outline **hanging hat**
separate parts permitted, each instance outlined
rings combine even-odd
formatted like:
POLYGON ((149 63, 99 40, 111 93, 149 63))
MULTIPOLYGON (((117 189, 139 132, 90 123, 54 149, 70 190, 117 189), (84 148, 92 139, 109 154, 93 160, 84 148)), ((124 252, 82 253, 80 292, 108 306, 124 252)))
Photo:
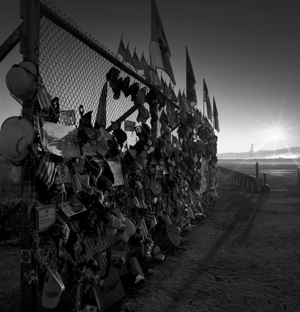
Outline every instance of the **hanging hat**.
POLYGON ((42 299, 42 306, 48 309, 52 309, 55 308, 58 304, 60 299, 61 293, 64 291, 65 287, 62 281, 62 279, 58 272, 50 269, 48 269, 45 276, 43 288, 42 299))
POLYGON ((139 88, 139 83, 136 82, 134 83, 130 86, 130 89, 131 101, 135 101, 137 97, 137 95, 139 88))
POLYGON ((123 80, 121 87, 121 91, 124 93, 125 97, 128 97, 130 94, 130 77, 128 76, 126 76, 123 80))
POLYGON ((38 69, 35 63, 31 61, 24 61, 17 65, 13 65, 11 69, 8 72, 6 76, 6 83, 7 87, 12 95, 17 98, 23 101, 29 100, 33 98, 36 94, 38 89, 37 79, 38 69))
POLYGON ((79 127, 93 128, 91 121, 92 119, 92 115, 93 111, 90 111, 85 114, 83 115, 82 116, 79 122, 79 127))
POLYGON ((120 155, 122 151, 121 148, 120 144, 114 139, 112 139, 107 141, 108 147, 109 145, 108 157, 116 157, 120 155))
POLYGON ((110 85, 114 94, 113 97, 116 101, 117 100, 120 98, 123 81, 123 78, 117 78, 119 79, 115 79, 115 80, 110 82, 110 85))
POLYGON ((125 131, 124 131, 120 128, 113 130, 114 136, 119 144, 120 144, 121 147, 123 147, 123 143, 126 142, 127 138, 127 135, 125 131))
POLYGON ((149 111, 147 109, 144 105, 140 105, 138 108, 138 115, 136 120, 137 122, 141 122, 143 124, 147 122, 147 121, 150 117, 149 111))
POLYGON ((154 88, 150 88, 149 92, 146 94, 145 99, 148 104, 152 107, 156 105, 157 104, 157 100, 156 93, 154 88))
POLYGON ((134 148, 135 146, 136 153, 136 157, 139 153, 140 155, 144 150, 144 143, 143 141, 139 141, 135 144, 134 148))
POLYGON ((112 67, 108 72, 106 75, 106 79, 109 81, 111 81, 117 79, 120 73, 120 70, 116 69, 118 68, 112 67))
POLYGON ((145 102, 146 89, 145 87, 140 89, 139 89, 136 96, 136 100, 139 105, 143 105, 145 102))
POLYGON ((128 218, 126 218, 125 225, 125 229, 124 231, 120 233, 120 238, 127 242, 131 236, 132 236, 136 233, 136 229, 132 221, 128 218))
POLYGON ((33 142, 35 135, 33 126, 31 122, 24 117, 15 117, 15 116, 7 119, 3 122, 0 133, 0 150, 6 159, 12 162, 19 162, 23 160, 27 156, 28 152, 28 146, 33 142))

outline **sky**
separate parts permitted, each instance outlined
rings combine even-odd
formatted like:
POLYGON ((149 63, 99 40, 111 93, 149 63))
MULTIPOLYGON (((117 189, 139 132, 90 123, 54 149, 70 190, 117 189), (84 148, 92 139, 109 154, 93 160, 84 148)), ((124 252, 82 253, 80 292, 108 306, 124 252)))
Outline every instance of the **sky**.
MULTIPOLYGON (((203 79, 205 79, 211 100, 215 98, 219 114, 220 132, 216 134, 218 138, 218 153, 250 151, 252 143, 254 150, 270 150, 300 146, 300 0, 213 0, 207 1, 185 0, 156 0, 157 5, 171 51, 171 62, 176 81, 175 93, 186 88, 186 57, 185 52, 187 46, 196 80, 197 106, 203 113, 203 79)), ((128 41, 132 54, 135 47, 138 56, 144 55, 149 60, 149 46, 151 35, 151 0, 110 0, 105 2, 97 0, 52 0, 51 3, 73 20, 79 28, 93 37, 111 51, 116 54, 122 34, 126 46, 128 41)), ((19 115, 22 107, 10 97, 4 78, 11 66, 22 61, 18 45, 0 64, 0 126, 6 118, 19 115)), ((19 16, 20 0, 0 0, 0 46, 22 21, 19 16)), ((163 77, 169 82, 168 76, 163 73, 163 77)))

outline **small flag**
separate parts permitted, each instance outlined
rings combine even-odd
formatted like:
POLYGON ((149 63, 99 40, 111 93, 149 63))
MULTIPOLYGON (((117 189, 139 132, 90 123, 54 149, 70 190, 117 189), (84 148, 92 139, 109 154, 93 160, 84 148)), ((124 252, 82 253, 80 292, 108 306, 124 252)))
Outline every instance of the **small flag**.
POLYGON ((176 103, 178 102, 178 99, 174 91, 174 89, 171 85, 171 82, 169 82, 169 88, 171 92, 171 100, 176 103))
POLYGON ((182 94, 182 99, 184 103, 186 110, 188 113, 191 113, 191 108, 190 104, 189 106, 184 90, 182 94))
POLYGON ((126 49, 123 41, 123 36, 121 36, 121 38, 119 46, 117 53, 118 54, 119 54, 123 57, 123 61, 128 63, 130 64, 132 63, 132 59, 129 49, 129 42, 126 49))
POLYGON ((209 96, 208 89, 205 81, 203 78, 203 102, 206 103, 207 113, 207 115, 208 119, 212 121, 212 109, 209 96))
POLYGON ((196 105, 197 105, 197 99, 195 86, 196 82, 192 66, 191 61, 189 56, 187 46, 186 49, 186 79, 187 97, 187 101, 190 106, 193 107, 196 105))
POLYGON ((179 89, 178 95, 178 99, 180 110, 181 111, 187 111, 187 107, 186 102, 184 98, 185 97, 184 90, 181 94, 181 92, 179 89))
POLYGON ((48 92, 45 86, 44 85, 40 85, 42 86, 39 86, 37 94, 37 98, 40 105, 41 109, 50 107, 52 104, 51 97, 48 92))
POLYGON ((125 61, 128 63, 133 66, 133 61, 129 47, 129 43, 128 41, 126 49, 126 53, 128 57, 128 61, 125 61))
POLYGON ((38 168, 35 174, 36 178, 40 179, 47 187, 49 189, 54 182, 57 171, 57 167, 55 163, 50 159, 50 154, 48 151, 42 158, 38 168))
POLYGON ((168 87, 167 84, 163 78, 161 74, 161 79, 160 79, 163 92, 166 97, 169 97, 168 87))
POLYGON ((213 96, 213 125, 216 131, 219 132, 220 132, 220 128, 219 124, 218 113, 217 107, 215 102, 215 98, 213 96))
POLYGON ((180 116, 180 121, 184 123, 188 118, 187 113, 187 109, 186 104, 183 99, 181 91, 179 90, 178 94, 178 98, 180 110, 179 115, 180 115, 179 118, 180 116))
POLYGON ((134 49, 134 51, 132 59, 132 63, 133 67, 137 70, 142 70, 143 68, 141 63, 136 53, 136 49, 134 49))
POLYGON ((144 56, 144 52, 143 52, 141 57, 141 61, 140 61, 142 68, 144 72, 144 76, 147 80, 151 81, 151 68, 147 62, 144 56))
POLYGON ((151 37, 149 51, 150 49, 150 63, 153 68, 159 68, 163 70, 168 74, 171 79, 173 84, 176 85, 175 79, 170 61, 171 54, 165 33, 158 9, 156 5, 155 0, 151 0, 151 37))

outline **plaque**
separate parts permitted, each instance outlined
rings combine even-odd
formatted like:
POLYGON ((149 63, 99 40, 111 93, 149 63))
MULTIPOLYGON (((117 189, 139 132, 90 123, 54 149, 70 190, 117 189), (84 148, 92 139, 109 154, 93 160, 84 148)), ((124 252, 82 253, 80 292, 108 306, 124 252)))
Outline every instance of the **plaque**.
POLYGON ((41 206, 35 207, 36 211, 36 223, 37 231, 42 231, 46 230, 54 224, 56 220, 56 205, 54 204, 49 204, 51 205, 41 206))
POLYGON ((114 273, 114 274, 101 281, 98 285, 96 285, 97 292, 101 302, 103 310, 104 311, 106 310, 126 295, 121 281, 118 273, 114 273))
POLYGON ((87 211, 87 209, 82 203, 78 202, 74 202, 66 201, 68 202, 64 202, 58 205, 65 214, 67 217, 71 217, 77 214, 81 213, 85 211, 87 211))

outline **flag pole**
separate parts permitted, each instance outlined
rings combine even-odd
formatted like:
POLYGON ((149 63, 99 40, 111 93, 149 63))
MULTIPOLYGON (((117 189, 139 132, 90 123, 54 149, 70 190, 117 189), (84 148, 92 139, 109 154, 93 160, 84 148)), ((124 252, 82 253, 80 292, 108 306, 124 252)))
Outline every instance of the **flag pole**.
POLYGON ((204 78, 203 80, 203 118, 205 115, 205 111, 204 98, 204 78))

